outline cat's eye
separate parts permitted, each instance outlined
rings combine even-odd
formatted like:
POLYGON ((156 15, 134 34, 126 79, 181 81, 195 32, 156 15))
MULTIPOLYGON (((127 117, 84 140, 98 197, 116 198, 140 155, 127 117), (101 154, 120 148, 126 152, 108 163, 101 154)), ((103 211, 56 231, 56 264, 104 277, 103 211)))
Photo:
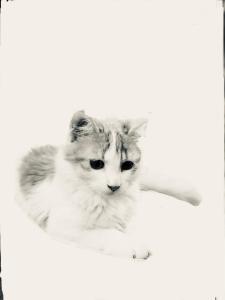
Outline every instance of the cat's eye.
POLYGON ((133 162, 128 160, 128 161, 123 162, 121 165, 121 169, 122 171, 129 170, 133 168, 134 164, 133 162))
POLYGON ((91 168, 96 169, 96 170, 104 168, 104 162, 101 160, 90 160, 90 164, 91 168))

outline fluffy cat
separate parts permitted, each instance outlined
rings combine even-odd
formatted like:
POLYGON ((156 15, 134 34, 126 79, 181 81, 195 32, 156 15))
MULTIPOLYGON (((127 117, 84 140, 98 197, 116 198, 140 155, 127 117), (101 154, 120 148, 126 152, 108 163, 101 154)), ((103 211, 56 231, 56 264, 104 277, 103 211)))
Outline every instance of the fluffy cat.
POLYGON ((197 205, 200 199, 196 193, 190 189, 181 188, 177 185, 162 178, 159 181, 140 176, 141 168, 141 151, 138 145, 138 140, 143 134, 147 121, 143 119, 131 120, 97 120, 86 115, 82 110, 74 114, 70 124, 70 141, 66 144, 57 148, 49 145, 33 149, 24 157, 19 168, 19 174, 20 204, 32 219, 51 235, 66 241, 74 241, 79 245, 101 251, 106 254, 144 259, 148 258, 150 254, 148 247, 142 246, 139 242, 131 240, 126 233, 132 220, 134 214, 140 188, 147 190, 151 189, 171 195, 197 205))

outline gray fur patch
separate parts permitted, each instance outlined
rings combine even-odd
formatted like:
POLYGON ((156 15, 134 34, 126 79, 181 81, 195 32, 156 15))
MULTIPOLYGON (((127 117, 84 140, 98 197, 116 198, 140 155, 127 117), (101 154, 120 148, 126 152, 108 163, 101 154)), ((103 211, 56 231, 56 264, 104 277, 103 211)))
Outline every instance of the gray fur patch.
POLYGON ((122 148, 122 140, 121 136, 119 132, 117 132, 116 135, 116 149, 117 153, 120 153, 122 148))
POLYGON ((108 133, 104 133, 104 140, 103 153, 103 157, 104 159, 105 152, 110 148, 111 138, 112 138, 111 136, 111 132, 106 132, 108 133))
POLYGON ((48 215, 44 217, 40 220, 39 219, 39 223, 38 221, 40 227, 43 229, 45 229, 47 227, 49 216, 48 215))
POLYGON ((55 156, 57 152, 56 148, 50 145, 44 146, 32 149, 23 159, 19 169, 19 181, 21 189, 24 194, 29 194, 35 186, 39 184, 45 180, 45 179, 53 177, 55 169, 54 162, 55 156))

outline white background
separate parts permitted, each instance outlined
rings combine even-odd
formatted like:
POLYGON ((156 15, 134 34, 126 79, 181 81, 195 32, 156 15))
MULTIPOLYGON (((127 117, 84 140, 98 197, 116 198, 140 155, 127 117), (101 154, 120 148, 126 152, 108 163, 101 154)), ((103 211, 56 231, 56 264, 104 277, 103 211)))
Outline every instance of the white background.
MULTIPOLYGON (((2 86, 1 133, 2 217, 3 286, 6 300, 85 299, 105 300, 112 299, 142 299, 215 299, 224 299, 222 288, 224 279, 223 250, 224 223, 223 214, 223 99, 222 22, 222 1, 197 0, 128 1, 120 0, 100 1, 16 0, 4 4, 2 11, 2 86), (144 266, 80 253, 78 261, 73 256, 74 251, 51 241, 28 222, 13 204, 14 187, 13 180, 17 159, 29 146, 63 143, 67 137, 69 122, 73 112, 84 108, 88 114, 96 116, 150 116, 146 147, 146 162, 154 171, 161 171, 178 176, 190 178, 203 195, 203 204, 194 210, 188 206, 176 206, 176 200, 162 204, 177 221, 186 220, 171 228, 177 231, 167 243, 161 237, 161 245, 169 246, 157 257, 144 266), (175 251, 180 243, 177 236, 186 244, 179 259, 175 251), (188 239, 178 231, 185 227, 192 238, 188 239), (183 217, 176 217, 177 208, 183 217)), ((151 231, 153 236, 161 235, 167 236, 162 227, 151 231)), ((160 207, 154 204, 155 210, 161 214, 160 207)))

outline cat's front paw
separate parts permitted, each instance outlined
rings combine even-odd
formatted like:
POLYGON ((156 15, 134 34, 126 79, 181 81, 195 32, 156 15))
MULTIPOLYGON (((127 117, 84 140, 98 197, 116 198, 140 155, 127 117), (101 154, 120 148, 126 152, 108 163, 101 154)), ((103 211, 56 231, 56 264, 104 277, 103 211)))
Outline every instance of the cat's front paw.
POLYGON ((101 252, 108 255, 127 258, 136 259, 147 259, 151 254, 148 248, 142 244, 142 242, 128 236, 124 233, 113 229, 112 230, 106 229, 97 229, 83 232, 80 236, 79 240, 77 242, 84 247, 91 248, 101 252))
POLYGON ((137 248, 135 249, 134 249, 132 257, 134 259, 144 259, 144 260, 148 259, 151 255, 150 249, 149 251, 147 248, 141 248, 141 246, 138 250, 137 248))
POLYGON ((120 246, 109 248, 111 247, 108 247, 101 249, 101 253, 102 252, 109 255, 121 257, 125 257, 138 260, 144 260, 148 259, 151 255, 151 253, 149 249, 148 248, 140 247, 127 247, 127 245, 122 246, 121 244, 120 246))
POLYGON ((106 247, 102 249, 103 253, 115 256, 125 257, 133 259, 145 260, 149 258, 151 256, 151 252, 148 247, 145 246, 140 243, 131 241, 131 240, 124 237, 123 238, 119 243, 107 243, 106 247))

